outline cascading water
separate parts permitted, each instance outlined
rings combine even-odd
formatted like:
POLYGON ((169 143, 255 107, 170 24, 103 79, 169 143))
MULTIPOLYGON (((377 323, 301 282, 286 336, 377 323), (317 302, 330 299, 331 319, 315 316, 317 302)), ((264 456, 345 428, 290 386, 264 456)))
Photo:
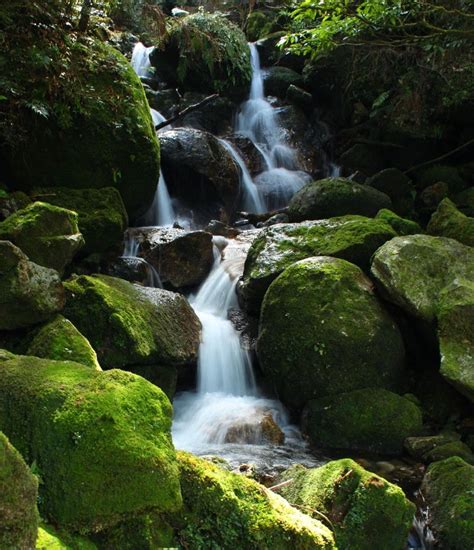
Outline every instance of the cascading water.
POLYGON ((256 178, 255 182, 265 206, 265 210, 268 211, 286 206, 292 195, 308 181, 305 173, 297 170, 297 160, 294 150, 285 143, 282 130, 278 123, 278 111, 265 99, 263 73, 260 64, 259 54, 255 44, 249 44, 251 55, 252 77, 251 88, 249 98, 241 107, 236 120, 236 132, 250 139, 256 148, 261 154, 266 166, 266 170, 256 178))
POLYGON ((138 76, 143 77, 149 76, 151 67, 149 56, 154 47, 146 48, 143 43, 139 42, 135 45, 132 55, 131 64, 138 76))

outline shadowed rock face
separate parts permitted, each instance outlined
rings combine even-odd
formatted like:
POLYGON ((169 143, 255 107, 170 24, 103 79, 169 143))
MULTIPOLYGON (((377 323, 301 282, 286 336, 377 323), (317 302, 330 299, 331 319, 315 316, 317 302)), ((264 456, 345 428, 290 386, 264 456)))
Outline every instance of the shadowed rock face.
POLYGON ((187 206, 192 206, 194 212, 206 215, 208 219, 220 217, 221 211, 228 218, 232 217, 237 207, 240 189, 239 184, 240 179, 238 169, 230 154, 212 134, 200 130, 188 128, 178 128, 160 133, 160 139, 162 154, 162 167, 168 186, 171 195, 178 198, 187 206))

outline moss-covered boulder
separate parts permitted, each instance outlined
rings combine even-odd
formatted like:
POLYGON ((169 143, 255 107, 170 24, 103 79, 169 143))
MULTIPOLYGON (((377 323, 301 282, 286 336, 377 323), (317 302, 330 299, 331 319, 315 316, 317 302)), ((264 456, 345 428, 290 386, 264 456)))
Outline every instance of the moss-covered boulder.
POLYGON ((211 13, 199 12, 173 21, 170 26, 166 42, 151 53, 150 60, 160 78, 172 85, 178 85, 187 91, 192 90, 204 92, 218 92, 226 94, 241 96, 247 92, 251 77, 250 53, 244 33, 219 12, 211 13))
POLYGON ((407 235, 423 233, 423 231, 418 223, 412 220, 400 217, 389 209, 382 209, 376 214, 376 219, 380 219, 386 221, 394 230, 399 236, 403 236, 407 235))
POLYGON ((474 218, 465 215, 457 209, 455 205, 446 197, 438 206, 437 210, 432 216, 428 225, 427 230, 428 234, 455 239, 464 244, 470 246, 474 246, 474 218))
MULTIPOLYGON (((18 33, 14 32, 14 47, 42 53, 47 62, 42 63, 34 53, 24 58, 21 65, 12 60, 2 66, 2 75, 13 91, 3 103, 15 128, 16 136, 0 135, 5 146, 1 148, 0 154, 12 188, 27 191, 40 187, 66 187, 76 189, 115 187, 120 191, 128 212, 133 217, 144 213, 152 201, 159 175, 159 148, 144 90, 138 77, 125 57, 105 42, 84 35, 72 41, 70 35, 58 36, 64 22, 51 21, 47 40, 40 29, 32 28, 30 21, 37 6, 27 6, 21 14, 12 3, 18 33), (24 34, 28 44, 20 45, 22 38, 19 29, 23 23, 29 29, 24 34)), ((54 12, 42 13, 47 25, 54 12)))
POLYGON ((61 310, 65 302, 65 295, 63 286, 57 272, 51 269, 43 267, 29 261, 26 255, 9 241, 0 241, 0 330, 12 330, 29 326, 45 321, 55 313, 61 310))
POLYGON ((184 296, 165 290, 141 287, 120 279, 103 275, 77 277, 65 282, 67 300, 64 313, 89 341, 97 353, 102 368, 117 368, 133 365, 159 364, 166 365, 186 365, 196 361, 199 346, 201 326, 199 320, 184 296))
POLYGON ((79 230, 77 222, 77 214, 72 211, 41 202, 35 202, 24 209, 19 210, 0 223, 0 239, 10 241, 23 250, 30 260, 42 266, 54 269, 61 273, 84 244, 84 240, 79 230))
POLYGON ((261 313, 257 351, 260 364, 266 375, 273 383, 284 403, 294 407, 302 407, 310 399, 375 386, 391 388, 397 386, 403 371, 404 357, 404 345, 398 327, 376 298, 371 282, 358 267, 344 260, 325 257, 314 257, 292 264, 271 285, 265 296, 261 313))
POLYGON ((297 550, 321 549, 328 550, 336 548, 331 531, 319 521, 308 516, 291 507, 285 500, 254 481, 227 471, 209 462, 186 453, 178 453, 181 476, 181 485, 184 505, 181 513, 170 518, 170 522, 175 527, 178 538, 185 547, 200 549, 208 548, 210 544, 218 548, 257 548, 263 550, 286 550, 291 547, 297 550))
POLYGON ((303 429, 314 445, 322 448, 373 452, 383 454, 402 454, 405 438, 418 435, 422 427, 422 416, 419 407, 409 400, 382 388, 367 388, 364 389, 309 401, 304 412, 303 429))
POLYGON ((38 530, 38 515, 37 504, 38 482, 18 452, 10 443, 6 436, 0 431, 0 548, 7 550, 29 550, 34 548, 38 530))
POLYGON ((383 220, 376 220, 359 216, 345 216, 326 220, 304 222, 299 224, 279 224, 263 230, 253 243, 246 259, 243 277, 238 288, 239 296, 243 305, 249 312, 258 313, 265 293, 273 280, 286 268, 294 262, 313 256, 326 255, 345 259, 364 269, 368 268, 371 256, 383 244, 397 235, 391 226, 383 220))
POLYGON ((409 454, 416 459, 423 460, 425 455, 426 455, 437 448, 460 441, 461 436, 458 433, 446 430, 434 435, 412 437, 406 438, 404 445, 409 454))
POLYGON ((51 526, 43 523, 39 527, 35 550, 97 550, 97 546, 91 541, 78 535, 74 535, 62 531, 58 531, 51 526))
POLYGON ((428 463, 440 461, 454 456, 462 458, 466 462, 474 466, 474 454, 469 447, 469 446, 461 441, 453 441, 436 447, 426 453, 422 458, 428 463))
POLYGON ((169 401, 162 391, 140 377, 118 370, 100 372, 76 363, 17 356, 0 362, 0 427, 29 463, 35 463, 41 478, 40 491, 40 511, 45 518, 70 530, 85 532, 99 530, 123 520, 128 515, 135 515, 153 510, 164 512, 178 508, 181 502, 178 473, 170 432, 172 409, 169 401))
POLYGON ((437 313, 441 291, 456 279, 474 280, 474 250, 451 239, 422 235, 411 235, 393 239, 382 246, 374 254, 371 271, 385 297, 400 307, 409 314, 417 318, 427 321, 433 321, 437 313))
POLYGON ((308 469, 300 465, 293 466, 282 475, 282 481, 292 481, 280 489, 280 494, 307 514, 319 519, 321 513, 328 517, 334 527, 334 533, 337 547, 341 550, 372 550, 376 549, 397 550, 405 547, 415 512, 415 507, 405 496, 401 489, 382 478, 367 471, 351 459, 342 459, 330 462, 321 467, 308 469))
POLYGON ((432 464, 426 472, 421 489, 429 510, 429 522, 431 527, 435 532, 441 547, 453 550, 464 550, 471 547, 474 539, 474 466, 469 465, 459 457, 454 457, 432 464))
POLYGON ((44 188, 34 190, 34 196, 48 203, 76 212, 78 216, 78 227, 84 238, 85 244, 81 251, 81 255, 104 252, 121 245, 124 232, 128 225, 128 219, 121 195, 115 187, 107 187, 100 189, 72 189, 64 187, 44 188))
POLYGON ((90 367, 97 370, 101 370, 98 362, 96 353, 88 341, 69 320, 60 315, 57 316, 37 330, 34 334, 25 354, 42 358, 67 361, 73 361, 90 367))
POLYGON ((294 195, 288 206, 288 213, 290 221, 297 222, 305 220, 312 220, 323 219, 351 214, 373 217, 382 208, 392 208, 392 202, 388 195, 370 186, 359 184, 351 180, 343 178, 327 178, 307 184, 294 195))

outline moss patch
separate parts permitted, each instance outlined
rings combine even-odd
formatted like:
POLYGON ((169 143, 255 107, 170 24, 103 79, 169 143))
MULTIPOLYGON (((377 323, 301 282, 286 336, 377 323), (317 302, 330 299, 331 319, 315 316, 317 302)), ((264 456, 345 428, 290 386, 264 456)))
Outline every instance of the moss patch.
POLYGON ((432 216, 428 225, 427 230, 428 234, 455 239, 464 244, 473 247, 474 245, 474 218, 465 215, 457 209, 455 205, 446 197, 439 205, 437 210, 432 216))
POLYGON ((399 216, 390 210, 386 209, 382 209, 377 213, 376 218, 386 221, 394 230, 399 236, 403 236, 407 235, 423 233, 423 231, 418 223, 409 219, 403 218, 399 216))

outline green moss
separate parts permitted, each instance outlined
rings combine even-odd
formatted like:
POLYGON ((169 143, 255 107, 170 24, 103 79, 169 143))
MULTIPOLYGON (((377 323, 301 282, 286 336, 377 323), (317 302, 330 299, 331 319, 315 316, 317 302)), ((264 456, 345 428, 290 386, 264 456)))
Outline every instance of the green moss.
POLYGON ((472 546, 474 538, 474 466, 470 466, 459 457, 454 457, 432 464, 428 469, 422 484, 421 490, 430 511, 430 524, 437 534, 440 544, 451 550, 464 550, 472 546))
POLYGON ((354 450, 396 455, 402 452, 405 439, 410 436, 415 436, 419 434, 422 427, 422 417, 420 409, 413 403, 407 399, 381 388, 367 388, 320 399, 309 401, 304 416, 304 429, 313 443, 319 447, 335 449, 354 450))
POLYGON ((178 456, 181 474, 181 483, 184 505, 182 512, 170 519, 176 529, 178 538, 182 546, 199 550, 203 549, 236 548, 257 548, 262 550, 313 549, 335 549, 332 533, 321 523, 303 514, 290 506, 279 496, 251 480, 229 472, 202 459, 180 452, 178 456))
POLYGON ((344 260, 325 257, 314 257, 295 263, 286 269, 270 286, 265 296, 262 308, 257 351, 261 367, 276 387, 280 397, 286 404, 301 408, 309 399, 371 386, 396 387, 402 374, 404 358, 404 345, 397 326, 375 297, 371 282, 358 267, 344 260))
POLYGON ((176 389, 178 377, 178 369, 174 366, 152 365, 133 365, 135 366, 128 367, 127 370, 141 376, 154 384, 163 390, 171 401, 176 393, 176 389))
POLYGON ((113 186, 100 189, 73 189, 62 187, 34 189, 33 195, 51 204, 71 210, 78 214, 78 226, 85 240, 85 245, 81 252, 84 255, 106 251, 122 244, 123 234, 128 225, 128 217, 120 194, 113 186))
POLYGON ((200 338, 200 322, 185 298, 181 295, 158 289, 147 289, 113 277, 97 275, 76 277, 66 282, 67 300, 64 313, 90 342, 98 355, 99 361, 103 368, 114 368, 129 365, 163 364, 168 365, 178 365, 191 363, 196 360, 200 338))
POLYGON ((322 514, 327 517, 333 527, 337 546, 341 550, 359 550, 390 549, 397 550, 404 547, 412 524, 415 507, 405 496, 400 488, 365 470, 350 458, 330 462, 319 468, 308 469, 299 465, 293 466, 282 475, 282 481, 293 480, 287 485, 281 488, 281 493, 290 503, 299 507, 305 512, 320 520, 322 514))
POLYGON ((250 247, 245 264, 243 279, 239 290, 246 309, 254 313, 258 313, 264 295, 270 284, 283 270, 296 261, 313 256, 321 255, 338 257, 354 263, 363 269, 367 269, 372 255, 382 244, 396 236, 395 230, 384 220, 367 218, 360 216, 344 216, 332 219, 292 224, 279 224, 262 231, 250 247))
POLYGON ((51 525, 41 524, 38 533, 38 538, 36 542, 36 550, 97 550, 96 545, 87 539, 77 535, 72 535, 63 531, 57 531, 51 525))
POLYGON ((455 205, 446 197, 439 205, 438 208, 431 218, 427 228, 427 232, 432 235, 440 236, 455 239, 464 244, 470 246, 474 246, 474 218, 465 215, 457 209, 455 205))
POLYGON ((58 314, 56 317, 42 327, 34 334, 25 354, 43 358, 58 360, 72 361, 83 364, 97 370, 101 370, 97 359, 97 355, 87 339, 81 334, 71 322, 58 314))
POLYGON ((245 30, 249 41, 254 42, 264 37, 272 32, 274 24, 274 21, 269 16, 262 12, 257 10, 253 10, 248 16, 246 21, 245 30))
POLYGON ((386 209, 382 209, 376 214, 376 219, 380 219, 386 221, 394 230, 399 236, 402 236, 414 234, 418 234, 423 232, 421 228, 417 222, 407 219, 401 217, 396 214, 390 210, 386 209))
POLYGON ((38 527, 38 513, 36 505, 38 486, 37 480, 31 472, 19 453, 10 443, 4 434, 0 431, 0 549, 5 550, 13 550, 33 548, 36 539, 38 527))
POLYGON ((120 371, 97 372, 80 364, 19 356, 0 363, 0 426, 23 455, 28 463, 34 463, 41 479, 40 490, 40 507, 43 517, 72 531, 98 531, 123 521, 129 514, 133 516, 150 510, 167 511, 176 509, 181 501, 175 454, 170 435, 172 409, 169 401, 159 389, 138 376, 120 371))
POLYGON ((453 441, 435 447, 423 455, 423 459, 427 462, 434 462, 446 459, 455 456, 462 458, 465 461, 470 464, 474 464, 474 454, 466 444, 460 441, 453 441))
POLYGON ((0 239, 11 241, 27 255, 31 261, 43 266, 55 269, 61 273, 84 243, 83 237, 79 232, 76 213, 66 209, 40 202, 36 202, 12 214, 4 221, 0 223, 0 239))

